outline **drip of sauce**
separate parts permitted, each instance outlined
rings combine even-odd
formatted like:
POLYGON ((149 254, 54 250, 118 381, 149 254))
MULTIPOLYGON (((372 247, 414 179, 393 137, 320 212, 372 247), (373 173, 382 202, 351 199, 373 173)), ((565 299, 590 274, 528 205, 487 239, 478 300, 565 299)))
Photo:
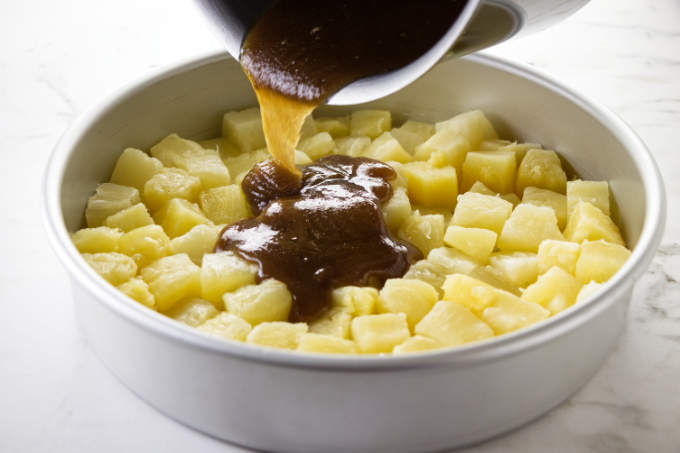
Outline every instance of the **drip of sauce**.
POLYGON ((291 177, 290 173, 271 160, 258 164, 244 178, 242 185, 252 209, 258 216, 237 222, 225 228, 216 244, 216 251, 234 251, 246 259, 259 265, 259 280, 272 277, 285 282, 293 298, 293 306, 289 318, 292 322, 312 320, 325 312, 330 304, 330 292, 333 288, 346 285, 382 286, 387 278, 401 277, 413 262, 423 256, 413 245, 391 238, 379 207, 391 197, 392 191, 389 181, 397 175, 389 165, 371 159, 332 155, 301 168, 302 181, 291 177))

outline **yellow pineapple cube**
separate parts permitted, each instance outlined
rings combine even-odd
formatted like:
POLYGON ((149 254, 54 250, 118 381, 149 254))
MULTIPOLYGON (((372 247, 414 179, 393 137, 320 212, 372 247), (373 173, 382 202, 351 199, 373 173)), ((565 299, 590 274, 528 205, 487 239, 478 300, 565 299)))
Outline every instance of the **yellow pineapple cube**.
POLYGON ((178 302, 172 309, 165 313, 169 317, 192 327, 196 327, 204 323, 209 319, 213 318, 219 314, 211 302, 198 298, 191 298, 186 300, 178 302))
POLYGON ((213 251, 220 231, 223 228, 219 226, 200 224, 195 226, 183 235, 173 238, 170 242, 170 249, 172 254, 186 253, 195 264, 200 265, 204 255, 213 251))
POLYGON ((351 137, 343 137, 335 140, 335 147, 333 152, 337 154, 347 155, 352 157, 356 157, 362 155, 365 149, 370 145, 371 141, 370 137, 362 136, 355 137, 349 136, 351 137))
POLYGON ((174 307, 178 301, 187 298, 200 297, 200 268, 194 264, 186 254, 180 254, 161 258, 148 265, 141 270, 141 276, 148 283, 150 292, 155 296, 156 306, 159 311, 166 311, 174 307))
POLYGON ((394 161, 402 163, 410 162, 414 159, 389 132, 384 132, 383 134, 376 138, 362 151, 362 156, 371 158, 385 162, 390 161, 394 161))
POLYGON ((206 334, 223 339, 244 342, 250 333, 252 328, 250 324, 246 321, 233 314, 225 312, 222 312, 197 326, 197 330, 206 334))
POLYGON ((407 354, 441 348, 443 346, 436 341, 430 338, 419 335, 417 335, 407 339, 406 341, 394 347, 393 354, 398 355, 407 354))
POLYGON ((87 228, 82 229, 71 235, 72 240, 77 250, 81 253, 114 252, 118 251, 119 241, 123 233, 118 229, 101 226, 103 227, 87 228))
POLYGON ((518 205, 521 201, 519 197, 516 194, 512 193, 509 193, 505 194, 499 194, 498 196, 506 201, 510 202, 513 206, 513 207, 518 205))
POLYGON ((499 148, 499 150, 507 151, 511 151, 515 153, 517 162, 520 163, 530 148, 531 149, 541 149, 542 145, 535 143, 518 143, 509 143, 499 148))
POLYGON ((532 253, 517 252, 511 253, 493 253, 489 259, 490 265, 499 271, 504 279, 512 285, 518 288, 523 288, 532 283, 536 280, 539 274, 539 264, 537 255, 532 253))
POLYGON ((419 280, 427 283, 436 288, 439 293, 441 293, 440 289, 447 274, 444 269, 440 266, 427 260, 420 260, 412 265, 402 278, 406 279, 419 280))
POLYGON ((504 225, 497 242, 498 248, 502 251, 518 251, 537 252, 541 242, 546 239, 556 239, 561 240, 563 237, 557 225, 557 219, 554 212, 551 208, 522 203, 515 208, 510 217, 504 225))
POLYGON ((205 149, 211 149, 217 151, 222 159, 240 154, 241 150, 236 146, 228 139, 222 136, 211 139, 197 142, 205 149))
POLYGON ((317 132, 327 132, 333 139, 346 136, 349 134, 349 124, 350 120, 349 116, 339 116, 335 117, 323 117, 314 119, 315 127, 316 125, 317 132))
POLYGON ((232 111, 224 114, 222 124, 222 135, 238 146, 243 151, 249 151, 261 148, 267 145, 265 139, 259 108, 251 108, 240 111, 232 111))
POLYGON ((444 243, 465 253, 481 263, 485 263, 488 259, 490 254, 493 252, 498 235, 493 231, 485 229, 469 227, 463 227, 456 225, 452 225, 448 227, 444 236, 444 243))
POLYGON ((427 261, 440 266, 444 271, 444 275, 456 273, 470 274, 478 267, 478 263, 474 261, 471 257, 455 249, 448 247, 441 247, 431 250, 427 256, 427 261))
POLYGON ((515 178, 517 167, 515 155, 512 151, 474 151, 466 154, 462 167, 462 182, 461 186, 463 191, 467 191, 476 181, 480 181, 486 185, 489 189, 499 193, 506 193, 514 191, 515 183, 515 178))
POLYGON ((391 129, 391 112, 384 110, 359 110, 351 113, 350 120, 350 136, 367 136, 373 139, 379 136, 383 133, 391 129))
POLYGON ((332 307, 318 319, 316 319, 309 324, 309 331, 314 333, 334 336, 341 338, 349 338, 350 330, 350 324, 352 319, 352 315, 346 308, 337 306, 339 307, 332 307))
POLYGON ((297 165, 306 165, 312 163, 312 159, 305 153, 301 151, 295 149, 294 154, 294 164, 297 165))
POLYGON ((304 333, 299 339, 297 349, 299 351, 316 353, 335 354, 354 354, 358 353, 357 346, 352 341, 334 336, 315 333, 304 333))
POLYGON ((217 224, 230 224, 240 220, 251 216, 251 212, 242 189, 239 185, 233 184, 226 186, 210 189, 200 194, 200 205, 202 210, 208 218, 217 224))
POLYGON ((564 236, 570 241, 580 243, 586 240, 590 241, 603 240, 616 244, 625 245, 619 229, 609 216, 605 214, 599 209, 590 203, 581 201, 574 208, 569 215, 567 225, 564 231, 564 236))
POLYGON ((438 132, 444 129, 449 129, 462 136, 467 139, 472 149, 478 149, 481 143, 485 140, 490 140, 497 139, 498 136, 493 126, 484 113, 479 110, 475 110, 459 114, 448 120, 440 122, 435 124, 436 130, 438 132))
POLYGON ((470 188, 467 192, 477 193, 486 195, 495 196, 497 195, 497 193, 488 188, 485 184, 479 181, 476 181, 470 188))
POLYGON ((234 183, 240 184, 243 178, 252 168, 255 164, 273 158, 266 147, 249 152, 244 152, 233 156, 225 157, 224 162, 228 169, 234 183))
POLYGON ((431 309, 438 299, 438 294, 436 289, 424 281, 399 278, 387 279, 379 294, 377 306, 378 313, 402 313, 406 315, 408 325, 412 331, 415 326, 431 309))
POLYGON ((127 232, 140 227, 153 224, 154 222, 146 207, 143 203, 138 203, 130 207, 122 210, 106 218, 104 224, 108 227, 113 228, 117 228, 125 232, 127 232))
POLYGON ((484 282, 498 289, 518 296, 520 293, 520 289, 507 279, 506 275, 496 267, 489 264, 476 267, 469 275, 472 277, 484 282))
POLYGON ((477 150, 482 151, 494 151, 509 145, 513 143, 509 140, 501 139, 491 139, 489 140, 485 140, 481 142, 477 149, 477 150))
POLYGON ((199 209, 198 205, 181 198, 174 198, 167 202, 164 207, 154 214, 154 218, 157 224, 161 225, 166 233, 172 238, 180 236, 186 233, 197 225, 202 224, 212 224, 212 222, 206 218, 203 212, 199 209))
POLYGON ((243 286, 233 292, 228 292, 223 295, 224 306, 228 312, 235 314, 244 319, 253 325, 257 325, 263 322, 276 321, 284 321, 288 319, 292 303, 292 297, 285 284, 274 279, 267 279, 256 285, 249 285, 243 286))
POLYGON ((149 179, 145 184, 143 194, 144 201, 150 210, 154 211, 160 208, 173 198, 179 198, 187 200, 191 202, 196 201, 201 190, 201 182, 199 178, 190 175, 184 170, 177 168, 166 168, 149 179))
POLYGON ((568 212, 571 213, 578 203, 582 201, 587 202, 600 209, 605 214, 610 216, 609 184, 605 181, 586 181, 578 180, 576 181, 568 181, 566 187, 568 212))
POLYGON ((91 268, 109 283, 115 286, 119 285, 129 280, 135 276, 137 271, 137 266, 132 258, 120 253, 111 252, 105 253, 95 253, 91 254, 87 253, 82 254, 83 258, 91 268))
POLYGON ((522 202, 539 206, 551 207, 554 211, 557 219, 559 229, 563 229, 566 225, 567 219, 567 197, 559 193, 550 190, 533 187, 525 187, 522 198, 522 202))
POLYGON ((167 167, 175 167, 187 170, 184 165, 187 158, 192 155, 198 155, 204 150, 198 143, 185 139, 174 133, 172 133, 150 148, 150 155, 162 162, 167 167))
POLYGON ((550 312, 536 303, 528 302, 520 299, 508 293, 506 297, 501 297, 496 300, 492 306, 485 308, 481 315, 482 320, 486 322, 498 336, 507 333, 526 327, 545 319, 550 316, 550 312))
POLYGON ((282 349, 289 349, 293 350, 297 348, 301 339, 307 332, 308 328, 307 324, 303 323, 273 322, 263 322, 253 328, 246 338, 246 343, 282 349))
POLYGON ((456 205, 456 199, 458 191, 457 175, 455 169, 449 166, 440 168, 435 168, 425 162, 418 161, 405 164, 400 169, 400 174, 407 180, 408 190, 408 194, 412 201, 417 204, 421 204, 428 207, 443 207, 451 209, 456 205))
POLYGON ((117 286, 117 289, 129 297, 147 307, 155 310, 155 299, 149 290, 147 283, 140 278, 131 278, 131 279, 117 286))
POLYGON ((455 273, 447 277, 442 286, 444 293, 443 300, 459 303, 476 313, 480 313, 486 308, 494 303, 499 297, 500 291, 491 285, 475 278, 463 274, 455 273))
POLYGON ((449 224, 453 215, 453 210, 448 208, 433 207, 429 207, 421 205, 414 205, 413 209, 418 211, 422 215, 439 215, 443 216, 445 225, 449 224))
POLYGON ((169 254, 170 252, 170 239, 160 225, 148 225, 130 231, 122 235, 119 241, 119 251, 132 258, 136 263, 139 268, 141 268, 152 262, 169 254))
POLYGON ((553 240, 545 240, 539 245, 538 254, 538 261, 539 271, 543 273, 547 272, 551 267, 557 266, 574 275, 576 263, 580 253, 580 245, 572 242, 553 240))
POLYGON ((469 142, 463 137, 459 135, 454 131, 449 129, 443 129, 430 137, 427 141, 415 147, 414 159, 428 161, 435 167, 452 166, 460 171, 466 156, 470 149, 469 142))
POLYGON ((580 282, 570 274, 560 267, 554 266, 545 273, 538 277, 537 281, 526 288, 522 294, 521 298, 526 301, 537 303, 548 309, 552 314, 556 314, 572 305, 576 300, 578 293, 582 286, 580 282))
POLYGON ((386 224, 389 230, 396 231, 399 227, 405 223, 412 214, 412 210, 409 198, 404 188, 396 188, 393 192, 392 197, 383 205, 382 210, 386 224))
POLYGON ((162 170, 163 166, 162 162, 155 158, 151 157, 144 152, 134 148, 126 148, 118 159, 109 182, 125 186, 135 187, 138 191, 142 191, 146 182, 155 174, 162 170))
POLYGON ((397 128, 393 128, 390 132, 393 136, 409 154, 413 154, 418 146, 430 138, 434 133, 435 129, 433 124, 408 120, 401 126, 397 128))
POLYGON ((451 223, 458 226, 474 228, 484 228, 500 234, 506 221, 510 216, 513 210, 512 204, 498 197, 494 196, 471 192, 467 192, 458 197, 457 203, 451 223))
POLYGON ((525 188, 531 186, 545 189, 564 194, 566 190, 566 173, 562 170, 560 159, 555 151, 538 149, 530 149, 526 153, 517 170, 516 193, 520 195, 523 194, 525 188))
POLYGON ((484 340, 494 336, 494 332, 487 324, 472 313, 469 309, 458 303, 447 301, 439 301, 434 306, 430 312, 416 325, 415 332, 419 335, 430 338, 445 346, 455 346, 467 343, 484 340))
POLYGON ((362 353, 390 353, 395 346, 404 342, 410 335, 409 328, 407 322, 406 315, 402 313, 385 313, 387 314, 365 315, 356 317, 352 320, 350 329, 352 338, 355 342, 362 353))
POLYGON ((203 255, 201 269, 201 297, 211 302, 217 306, 222 308, 223 302, 222 298, 225 293, 232 292, 246 285, 254 285, 256 281, 256 277, 258 269, 256 265, 248 262, 240 258, 231 252, 221 252, 219 253, 208 253, 203 255))
POLYGON ((103 225, 106 218, 120 211, 140 202, 140 197, 139 192, 136 188, 132 187, 109 183, 99 184, 94 194, 88 200, 85 215, 88 227, 97 227, 103 225))
POLYGON ((371 314, 375 312, 378 296, 378 290, 374 288, 370 287, 344 286, 333 290, 331 294, 332 306, 341 308, 356 316, 371 314))
POLYGON ((425 257, 433 249, 442 246, 445 226, 445 220, 443 215, 438 214, 422 215, 416 210, 411 217, 399 229, 397 235, 401 239, 409 242, 416 246, 425 257))
POLYGON ((316 123, 312 115, 310 113, 305 119, 302 125, 300 133, 300 139, 308 138, 320 132, 317 127, 316 123))
POLYGON ((632 253, 624 246, 600 240, 599 241, 585 242, 581 245, 581 251, 575 267, 575 276, 582 282, 586 282, 595 281, 601 283, 606 281, 614 275, 623 265, 632 253))
POLYGON ((300 150, 306 154, 310 159, 315 160, 328 155, 331 153, 335 146, 333 139, 328 132, 320 132, 311 137, 301 140, 297 147, 300 150))
POLYGON ((580 303, 585 301, 596 294, 601 288, 603 284, 602 283, 598 283, 594 281, 590 281, 590 282, 584 285, 579 292, 576 299, 576 303, 580 303))

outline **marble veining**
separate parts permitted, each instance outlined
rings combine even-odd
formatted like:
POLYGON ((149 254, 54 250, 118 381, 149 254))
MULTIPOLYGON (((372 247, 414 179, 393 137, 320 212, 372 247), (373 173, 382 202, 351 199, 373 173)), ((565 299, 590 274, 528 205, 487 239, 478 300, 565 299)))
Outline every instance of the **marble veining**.
MULTIPOLYGON (((83 0, 4 2, 0 7, 0 155, 2 220, 0 290, 0 452, 243 451, 172 422, 135 397, 104 368, 76 329, 67 277, 48 247, 41 223, 39 204, 41 175, 51 147, 76 116, 107 93, 153 69, 220 48, 220 43, 193 7, 191 0, 94 2, 83 0)), ((594 378, 564 404, 519 430, 463 450, 468 453, 487 452, 680 452, 680 241, 678 131, 680 116, 680 3, 676 0, 595 0, 561 24, 538 34, 511 41, 488 51, 535 65, 616 111, 639 133, 655 155, 665 179, 669 200, 668 222, 663 242, 652 264, 634 289, 626 330, 612 355, 594 378)))

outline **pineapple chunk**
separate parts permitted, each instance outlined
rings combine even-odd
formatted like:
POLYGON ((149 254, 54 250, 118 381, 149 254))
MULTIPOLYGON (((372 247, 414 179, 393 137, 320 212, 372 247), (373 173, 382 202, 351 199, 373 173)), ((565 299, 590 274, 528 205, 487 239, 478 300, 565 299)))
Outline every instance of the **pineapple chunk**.
POLYGON ((301 339, 307 332, 308 328, 307 324, 303 323, 273 322, 264 322, 254 327, 248 335, 246 341, 247 343, 282 349, 296 349, 301 339))
POLYGON ((219 232, 220 232, 222 227, 202 224, 195 226, 186 233, 180 236, 176 237, 170 241, 170 249, 172 254, 186 253, 195 264, 200 265, 204 255, 211 252, 215 247, 219 232))
POLYGON ((312 159, 305 153, 301 151, 295 149, 294 154, 294 164, 297 165, 306 165, 312 163, 312 159))
POLYGON ((567 219, 567 197, 559 193, 548 190, 535 187, 525 187, 522 198, 522 202, 539 206, 551 207, 554 211, 557 219, 559 229, 563 229, 566 225, 567 219))
POLYGON ((349 313, 358 316, 370 314, 374 314, 378 296, 378 290, 374 288, 370 287, 344 286, 333 290, 331 294, 332 306, 344 309, 349 313))
POLYGON ((165 232, 172 238, 180 236, 186 233, 197 225, 202 224, 213 224, 205 216, 196 204, 180 198, 173 198, 165 204, 165 206, 154 214, 154 218, 158 224, 162 226, 165 232))
POLYGON ((141 268, 152 262, 169 254, 170 250, 170 240, 160 225, 148 225, 130 231, 122 235, 119 241, 119 251, 131 257, 136 263, 139 268, 141 268))
POLYGON ((381 110, 359 110, 351 113, 350 120, 350 136, 367 136, 371 138, 375 138, 379 136, 383 133, 391 129, 391 114, 389 111, 381 110))
MULTIPOLYGON (((476 181, 470 188, 467 192, 477 193, 487 195, 494 196, 498 195, 496 193, 490 189, 480 181, 476 181)), ((508 215, 509 217, 509 212, 508 215)))
POLYGON ((578 203, 582 201, 590 203, 601 210, 605 214, 610 216, 609 187, 607 181, 586 181, 578 180, 567 182, 566 189, 567 204, 568 212, 571 213, 578 203))
POLYGON ((444 216, 439 214, 427 215, 422 215, 416 210, 411 217, 406 221, 398 231, 397 236, 402 239, 411 243, 417 247, 425 257, 433 249, 442 246, 445 226, 444 216))
POLYGON ((413 209, 418 211, 422 215, 439 215, 443 216, 445 225, 449 224, 453 215, 453 210, 446 208, 427 207, 422 205, 414 205, 413 209))
POLYGON ((393 278, 386 281, 379 294, 377 308, 379 313, 401 313, 405 314, 410 329, 413 330, 415 326, 431 309, 438 299, 438 294, 435 288, 423 281, 398 278, 393 278))
POLYGON ((438 132, 444 129, 449 129, 462 136, 467 139, 472 149, 478 149, 482 141, 497 139, 498 136, 492 124, 480 109, 459 114, 448 120, 441 122, 435 123, 436 131, 438 132))
POLYGON ((390 353, 395 346, 404 342, 410 335, 409 328, 407 322, 406 315, 402 313, 385 313, 387 314, 366 315, 355 317, 351 323, 351 335, 362 353, 390 353))
POLYGON ((127 232, 140 227, 153 224, 154 222, 146 207, 143 203, 138 203, 130 207, 122 210, 106 218, 105 223, 106 226, 112 228, 118 228, 123 231, 127 232))
POLYGON ((520 164, 517 172, 516 193, 521 195, 526 187, 532 186, 545 189, 564 194, 566 189, 566 174, 562 169, 560 160, 555 151, 538 149, 530 149, 526 153, 520 164))
POLYGON ((314 119, 315 126, 318 132, 327 132, 333 139, 346 136, 349 134, 349 116, 338 116, 336 117, 325 117, 314 119))
POLYGON ((192 202, 197 200, 201 187, 201 182, 199 178, 190 175, 184 170, 177 168, 166 168, 149 179, 145 184, 143 194, 144 201, 150 210, 154 211, 160 208, 170 200, 174 198, 178 198, 185 199, 192 202))
POLYGON ((489 140, 485 140, 480 143, 478 150, 483 151, 494 151, 509 145, 513 143, 508 140, 500 139, 493 139, 489 140))
POLYGON ((602 283, 598 283, 594 281, 591 281, 583 286, 579 292, 576 299, 576 303, 579 303, 583 302, 598 292, 602 288, 602 283))
POLYGON ((249 323, 235 315, 225 312, 221 312, 216 316, 209 319, 197 327, 198 330, 209 335, 223 339, 244 342, 248 336, 252 329, 249 323))
POLYGON ((161 258, 152 263, 141 270, 141 276, 148 283, 150 291, 154 295, 158 311, 166 311, 174 307, 178 301, 187 298, 198 297, 200 293, 200 268, 194 264, 186 254, 180 254, 161 258))
POLYGON ((300 133, 300 139, 304 139, 312 136, 318 133, 319 131, 317 127, 316 123, 312 115, 308 115, 305 119, 302 125, 300 133))
POLYGON ((222 298, 225 293, 234 291, 246 285, 254 285, 256 280, 257 270, 257 266, 246 261, 238 257, 232 252, 222 252, 220 253, 208 253, 203 255, 202 262, 200 280, 201 278, 201 297, 211 302, 221 308, 223 302, 222 298))
POLYGON ((457 273, 448 276, 445 281, 442 288, 444 292, 443 300, 459 303, 476 313, 480 313, 486 308, 492 305, 499 297, 502 293, 501 291, 489 284, 467 275, 457 273))
POLYGON ((267 279, 256 285, 251 285, 243 286, 233 292, 228 292, 223 295, 223 299, 226 310, 239 316, 253 325, 257 325, 263 322, 276 321, 284 321, 288 319, 292 303, 292 297, 285 284, 274 279, 267 279))
POLYGON ((556 266, 560 267, 572 275, 575 273, 575 266, 580 253, 580 246, 574 242, 551 240, 545 240, 539 245, 538 254, 538 263, 540 273, 546 273, 550 268, 556 266))
POLYGON ((489 260, 492 267, 499 271, 503 279, 518 288, 523 288, 532 283, 537 279, 539 272, 539 261, 535 253, 515 252, 513 253, 498 253, 492 254, 489 260))
POLYGON ((537 281, 526 288, 521 297, 523 300, 540 304, 549 310, 552 314, 556 314, 570 306, 574 303, 582 284, 570 274, 560 267, 555 266, 539 277, 537 281))
POLYGON ((250 152, 246 152, 233 156, 228 157, 223 160, 228 169, 234 183, 240 184, 240 183, 243 178, 252 168, 256 164, 272 157, 267 148, 263 148, 250 152))
POLYGON ((586 240, 590 241, 603 240, 616 244, 625 245, 619 229, 609 216, 605 214, 591 203, 580 201, 569 215, 567 225, 564 231, 564 236, 569 240, 575 242, 580 243, 586 240))
POLYGON ((442 207, 453 209, 456 204, 456 200, 458 188, 456 172, 453 167, 449 167, 435 168, 425 162, 418 161, 405 164, 400 169, 400 174, 407 180, 408 192, 409 196, 414 203, 421 204, 428 207, 442 207))
POLYGON ((470 257, 454 249, 447 247, 440 247, 432 250, 430 252, 427 256, 427 261, 428 261, 441 267, 444 271, 445 275, 456 273, 471 274, 479 265, 470 257))
POLYGON ((219 314, 211 302, 197 298, 192 298, 180 302, 165 314, 169 317, 192 327, 196 327, 204 323, 209 319, 213 318, 219 314))
POLYGON ((438 342, 430 338, 419 335, 408 338, 406 341, 394 347, 393 354, 398 355, 406 354, 436 349, 443 347, 438 342))
POLYGON ((298 351, 318 353, 335 354, 354 354, 358 352, 358 350, 354 342, 336 336, 313 333, 304 333, 299 339, 297 349, 298 351))
POLYGON ((529 149, 541 149, 542 145, 535 143, 518 143, 510 143, 498 149, 505 151, 511 151, 515 153, 517 162, 520 163, 526 154, 529 149))
POLYGON ((96 253, 92 254, 86 253, 82 254, 83 258, 91 268, 109 283, 115 286, 119 285, 129 280, 135 276, 137 271, 137 266, 132 258, 122 254, 114 252, 96 253))
POLYGON ((546 239, 564 239, 557 225, 557 219, 554 212, 551 208, 522 203, 515 208, 510 217, 504 225, 497 242, 498 248, 502 251, 520 251, 537 252, 541 242, 546 239))
POLYGON ((514 207, 518 205, 521 201, 519 197, 516 194, 512 193, 509 193, 505 194, 499 194, 498 196, 506 201, 510 202, 513 206, 514 207))
POLYGON ((356 157, 362 155, 364 151, 371 143, 371 138, 364 136, 357 137, 343 137, 335 140, 335 147, 333 152, 337 154, 347 155, 352 157, 356 157))
POLYGON ((382 210, 386 224, 389 230, 396 231, 399 227, 405 223, 412 214, 412 210, 409 198, 404 188, 396 188, 393 192, 392 197, 383 205, 382 210))
POLYGON ((131 279, 117 286, 117 289, 129 297, 147 307, 155 310, 155 299, 149 290, 148 285, 140 278, 131 278, 131 279))
POLYGON ((419 335, 430 338, 443 345, 450 346, 455 346, 471 342, 479 341, 493 337, 495 332, 484 322, 472 313, 469 309, 458 303, 447 301, 438 301, 432 309, 415 327, 415 332, 419 335))
POLYGON ((531 302, 527 302, 509 294, 510 297, 502 297, 497 300, 493 306, 488 307, 482 312, 481 317, 493 330, 498 336, 507 333, 526 327, 545 319, 550 316, 550 312, 539 305, 531 302))
POLYGON ((218 224, 230 224, 245 218, 250 217, 251 213, 243 192, 239 185, 233 184, 226 186, 210 189, 200 194, 200 205, 202 210, 209 219, 218 224))
POLYGON ((417 146, 421 145, 424 142, 434 133, 434 125, 426 123, 419 123, 412 121, 407 121, 405 124, 398 128, 393 128, 390 132, 392 135, 409 154, 413 154, 417 146), (423 124, 425 127, 414 126, 414 124, 423 124))
POLYGON ((77 250, 81 253, 114 252, 118 251, 119 241, 123 233, 119 230, 103 226, 102 227, 88 228, 81 229, 72 235, 72 240, 77 250))
POLYGON ((174 133, 167 136, 155 145, 151 147, 150 152, 151 156, 161 161, 164 166, 181 168, 185 170, 184 165, 187 158, 192 155, 198 155, 204 150, 198 143, 184 139, 174 133))
POLYGON ((314 333, 334 336, 341 338, 349 338, 350 330, 350 324, 352 319, 352 315, 348 310, 343 307, 333 307, 319 318, 309 324, 309 331, 314 333))
POLYGON ((261 148, 267 145, 265 139, 259 108, 251 108, 240 111, 232 111, 224 114, 222 124, 222 135, 238 146, 243 151, 249 151, 261 148))
POLYGON ((406 120, 398 129, 418 136, 421 143, 427 140, 434 134, 436 130, 434 124, 430 123, 411 120, 406 120))
POLYGON ((120 211, 140 202, 140 197, 139 192, 136 188, 132 187, 109 183, 99 184, 94 194, 88 200, 85 215, 88 227, 97 227, 103 225, 106 218, 120 211))
POLYGON ((440 167, 448 165, 454 167, 460 172, 466 156, 470 149, 469 143, 466 139, 450 129, 443 129, 435 134, 423 143, 415 147, 414 159, 428 161, 435 167, 440 167))
POLYGON ((419 280, 427 283, 437 289, 439 293, 441 293, 440 289, 444 281, 446 274, 445 270, 440 266, 427 260, 421 260, 410 266, 410 267, 403 277, 405 279, 419 280))
POLYGON ((163 169, 163 165, 161 161, 148 155, 143 151, 133 148, 126 148, 118 159, 109 182, 120 185, 135 187, 138 191, 142 191, 146 182, 154 175, 163 169))
POLYGON ((197 142, 205 149, 211 149, 217 151, 222 159, 240 154, 241 150, 233 144, 232 144, 230 140, 224 137, 219 137, 211 139, 197 142))
POLYGON ((459 196, 452 220, 452 224, 464 227, 479 228, 484 228, 499 233, 502 231, 504 224, 511 214, 513 209, 512 204, 498 197, 471 192, 467 192, 459 196))
POLYGON ((462 166, 462 186, 463 191, 467 191, 476 181, 480 181, 486 185, 489 189, 499 193, 506 193, 514 191, 515 183, 515 176, 517 168, 515 154, 510 151, 476 151, 467 153, 462 166))
POLYGON ((331 153, 335 146, 333 139, 328 132, 320 132, 315 135, 306 139, 300 141, 298 145, 298 149, 305 153, 310 159, 315 160, 328 155, 331 153))
POLYGON ((621 245, 611 243, 600 240, 598 241, 586 242, 581 245, 581 251, 575 267, 575 276, 582 282, 586 282, 595 281, 601 283, 606 281, 614 275, 630 256, 631 252, 621 245))
POLYGON ((385 162, 390 161, 394 161, 402 163, 411 162, 413 158, 388 131, 383 133, 383 134, 373 140, 363 151, 362 155, 371 158, 385 162))
POLYGON ((447 228, 444 238, 444 243, 465 253, 481 263, 485 263, 488 259, 490 254, 493 252, 498 235, 493 231, 485 229, 468 227, 464 227, 452 225, 447 228))

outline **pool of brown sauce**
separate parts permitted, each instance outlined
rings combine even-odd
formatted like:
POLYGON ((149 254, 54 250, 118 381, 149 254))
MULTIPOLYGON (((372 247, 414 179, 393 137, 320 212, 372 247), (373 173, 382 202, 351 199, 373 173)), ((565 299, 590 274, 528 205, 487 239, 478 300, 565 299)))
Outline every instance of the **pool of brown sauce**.
POLYGON ((258 264, 258 279, 275 278, 286 284, 293 297, 290 321, 310 321, 322 314, 330 307, 331 289, 346 285, 381 286, 387 278, 401 277, 421 254, 413 245, 394 239, 388 231, 380 207, 393 195, 389 181, 397 175, 389 165, 370 159, 333 155, 301 168, 294 166, 294 152, 303 122, 313 109, 341 88, 358 79, 398 69, 414 61, 432 47, 452 25, 466 4, 466 0, 430 0, 426 2, 407 0, 350 0, 327 2, 304 0, 279 0, 274 3, 253 26, 242 47, 241 63, 255 90, 260 106, 267 146, 274 159, 257 165, 243 178, 242 187, 255 217, 236 222, 224 229, 215 247, 216 251, 233 251, 245 259, 258 264))

